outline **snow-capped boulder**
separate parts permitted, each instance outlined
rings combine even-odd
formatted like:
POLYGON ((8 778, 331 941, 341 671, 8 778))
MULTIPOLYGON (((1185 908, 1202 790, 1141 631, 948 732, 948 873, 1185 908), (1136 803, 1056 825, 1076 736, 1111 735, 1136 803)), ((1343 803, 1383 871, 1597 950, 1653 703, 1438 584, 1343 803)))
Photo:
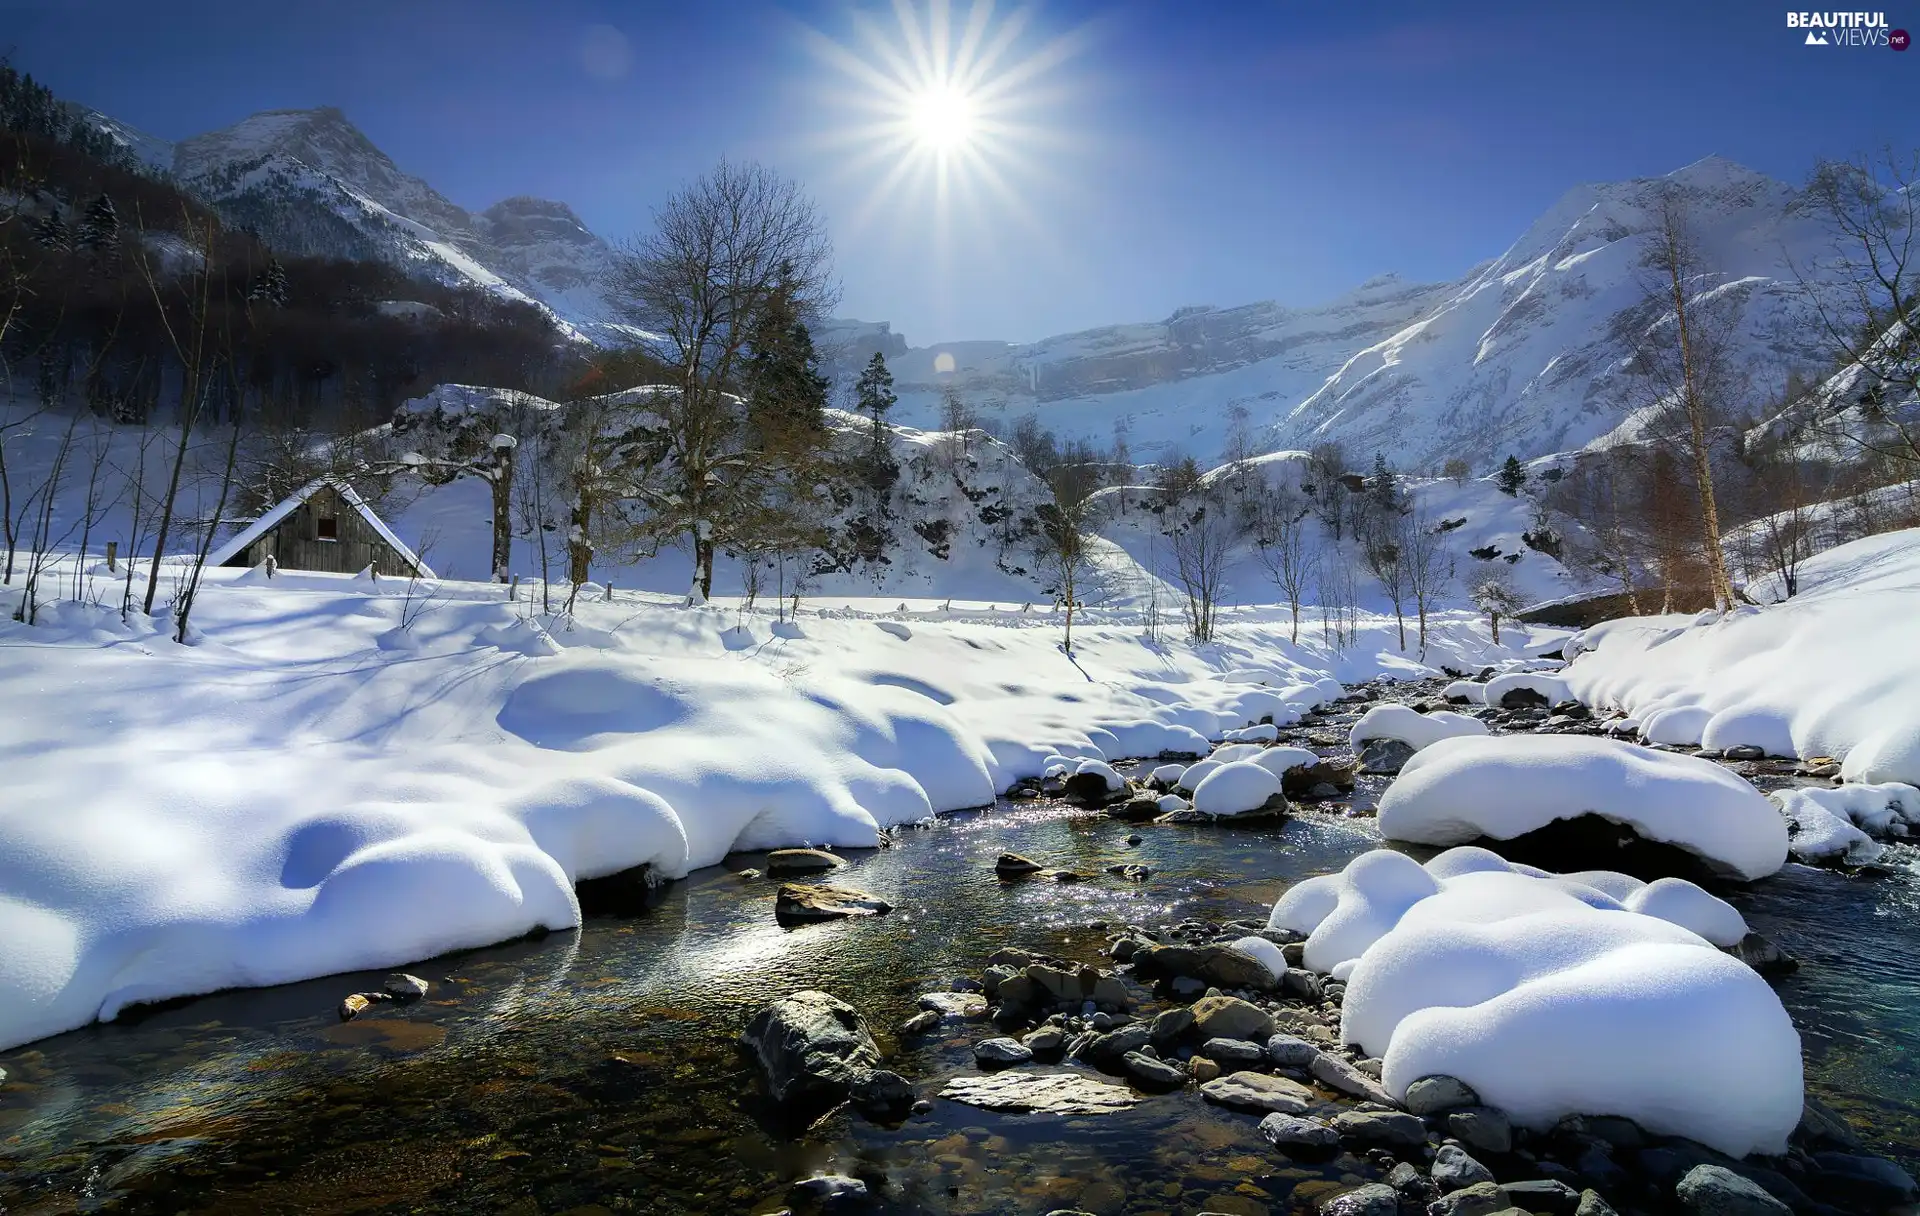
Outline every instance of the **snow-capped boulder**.
POLYGON ((1276 742, 1278 738, 1278 729, 1273 723, 1265 723, 1226 732, 1222 739, 1229 743, 1257 743, 1264 744, 1276 742))
POLYGON ((1542 1129, 1573 1113, 1622 1115, 1652 1130, 1698 1139, 1731 1154, 1778 1152, 1800 1117, 1801 1079, 1798 1035, 1770 988, 1750 967, 1715 947, 1746 933, 1737 911, 1681 879, 1645 885, 1628 876, 1598 872, 1562 876, 1507 862, 1484 849, 1458 847, 1422 866, 1402 854, 1379 849, 1355 859, 1340 873, 1300 882, 1277 901, 1270 924, 1308 934, 1304 962, 1346 980, 1341 1038, 1384 1060, 1383 1085, 1398 1099, 1425 1076, 1453 1076, 1522 1125, 1542 1129))
POLYGON ((1319 755, 1305 748, 1289 746, 1277 746, 1263 749, 1250 761, 1257 764, 1283 779, 1292 771, 1320 764, 1323 760, 1319 755))
POLYGON ((1848 864, 1864 864, 1878 858, 1885 850, 1876 838, 1908 836, 1914 824, 1920 824, 1920 789, 1901 783, 1844 785, 1836 788, 1793 788, 1774 791, 1768 795, 1790 824, 1790 849, 1796 857, 1810 862, 1839 861, 1848 864))
POLYGON ((1187 767, 1175 785, 1175 789, 1184 790, 1190 793, 1196 790, 1199 783, 1212 773, 1222 766, 1224 762, 1210 758, 1187 767))
POLYGON ((1378 823, 1385 838, 1437 845, 1463 844, 1480 838, 1508 840, 1561 820, 1590 814, 1633 829, 1643 839, 1675 846, 1699 857, 1707 866, 1747 881, 1778 871, 1787 856, 1787 832, 1777 810, 1745 780, 1712 762, 1591 737, 1514 735, 1446 739, 1418 752, 1380 799, 1378 823))
POLYGON ((1709 709, 1697 706, 1672 706, 1648 712, 1643 719, 1640 732, 1646 742, 1678 746, 1699 746, 1714 715, 1709 709))
POLYGON ((1219 817, 1228 817, 1286 808, 1281 779, 1264 767, 1250 761, 1238 761, 1219 766, 1193 789, 1193 809, 1203 814, 1219 817))
POLYGON ((1490 734, 1484 723, 1467 715, 1445 711, 1422 714, 1405 705, 1387 704, 1370 708, 1350 730, 1350 744, 1356 752, 1361 751, 1365 743, 1379 738, 1405 742, 1417 751, 1445 738, 1490 734))
POLYGON ((1453 703, 1485 705, 1487 686, 1482 683, 1466 680, 1457 680, 1448 684, 1443 691, 1443 699, 1453 703))

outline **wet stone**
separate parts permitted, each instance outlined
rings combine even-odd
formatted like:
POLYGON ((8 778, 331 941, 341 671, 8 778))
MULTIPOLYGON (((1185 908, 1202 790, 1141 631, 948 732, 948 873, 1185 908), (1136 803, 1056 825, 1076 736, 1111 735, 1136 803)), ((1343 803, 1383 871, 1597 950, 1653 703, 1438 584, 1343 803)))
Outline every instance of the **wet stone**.
POLYGON ((1093 1115, 1127 1110, 1140 1101, 1140 1096, 1128 1087, 1074 1072, 1043 1074, 1021 1071, 1008 1071, 992 1074, 959 1076, 949 1082, 939 1096, 946 1100, 997 1111, 1067 1115, 1093 1115))
POLYGON ((1237 1072, 1208 1082, 1201 1087, 1202 1096, 1210 1102, 1239 1109, 1258 1110, 1296 1115, 1305 1113, 1313 1097, 1312 1091, 1288 1078, 1253 1072, 1237 1072))
POLYGON ((932 1012, 941 1018, 968 1021, 983 1020, 988 1016, 989 1008, 986 998, 978 993, 968 992, 930 992, 919 996, 918 1003, 923 1011, 932 1012))
POLYGON ((826 872, 839 868, 845 863, 836 855, 824 850, 802 848, 774 849, 767 855, 765 869, 767 874, 774 876, 795 875, 826 872))
POLYGON ((1034 1054, 1031 1048, 1016 1040, 1004 1037, 985 1040, 974 1044, 972 1051, 975 1059, 982 1067, 1003 1067, 1030 1061, 1034 1054))
POLYGON ((411 974, 396 973, 386 977, 382 984, 382 989, 384 993, 400 1003, 410 1003, 423 999, 431 989, 427 981, 411 974))
POLYGON ((775 915, 780 922, 788 924, 880 915, 891 911, 892 905, 883 899, 853 888, 828 884, 810 884, 792 883, 781 886, 776 896, 775 915))

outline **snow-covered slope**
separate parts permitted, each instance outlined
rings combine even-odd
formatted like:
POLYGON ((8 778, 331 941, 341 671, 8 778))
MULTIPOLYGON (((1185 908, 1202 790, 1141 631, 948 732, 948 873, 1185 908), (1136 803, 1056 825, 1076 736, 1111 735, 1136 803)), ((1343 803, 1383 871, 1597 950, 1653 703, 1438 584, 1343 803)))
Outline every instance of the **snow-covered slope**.
POLYGON ((184 140, 172 148, 172 173, 186 187, 220 207, 231 219, 251 225, 276 247, 294 252, 386 260, 444 281, 466 283, 545 306, 577 330, 588 331, 602 320, 603 305, 594 284, 610 251, 564 203, 526 197, 509 198, 478 214, 466 211, 419 178, 405 173, 336 108, 260 112, 233 126, 184 140))
POLYGON ((1212 462, 1237 432, 1270 451, 1336 439, 1361 456, 1383 450, 1408 469, 1460 455, 1484 473, 1509 453, 1528 458, 1578 447, 1616 428, 1636 404, 1621 375, 1634 331, 1657 318, 1644 312, 1641 261, 1657 191, 1672 182, 1685 192, 1704 260, 1719 276, 1699 289, 1728 293, 1740 303, 1740 363, 1758 392, 1778 391, 1790 366, 1812 362, 1813 353, 1791 337, 1802 306, 1789 262, 1813 268, 1829 243, 1812 218, 1795 209, 1792 187, 1712 156, 1661 178, 1575 187, 1546 212, 1508 249, 1451 284, 1409 285, 1387 276, 1316 309, 1290 309, 1270 302, 1229 309, 1183 308, 1162 322, 1101 328, 1025 344, 965 342, 917 347, 890 359, 909 421, 929 422, 943 387, 952 384, 988 418, 1034 412, 1055 432, 1104 444, 1121 424, 1137 459, 1187 453, 1212 462))

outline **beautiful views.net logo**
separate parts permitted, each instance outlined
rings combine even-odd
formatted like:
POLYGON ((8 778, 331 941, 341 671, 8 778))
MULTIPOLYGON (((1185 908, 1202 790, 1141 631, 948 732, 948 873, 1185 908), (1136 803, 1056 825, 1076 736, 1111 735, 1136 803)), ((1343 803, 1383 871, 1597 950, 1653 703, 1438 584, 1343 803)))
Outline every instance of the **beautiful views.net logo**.
POLYGON ((1805 30, 1804 45, 1826 47, 1890 48, 1897 51, 1906 51, 1911 43, 1907 30, 1890 28, 1885 12, 1857 12, 1788 12, 1786 16, 1788 29, 1805 30))

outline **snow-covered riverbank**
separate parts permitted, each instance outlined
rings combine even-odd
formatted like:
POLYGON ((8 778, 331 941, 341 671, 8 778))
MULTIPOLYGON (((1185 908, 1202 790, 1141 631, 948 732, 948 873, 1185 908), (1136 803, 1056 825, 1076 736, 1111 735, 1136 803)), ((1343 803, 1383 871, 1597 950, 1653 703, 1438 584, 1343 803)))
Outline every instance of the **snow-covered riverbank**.
MULTIPOLYGON (((404 962, 579 920, 573 882, 647 865, 666 877, 716 862, 731 849, 791 844, 872 845, 877 829, 989 801, 1054 753, 1117 756, 1205 750, 1205 741, 1268 716, 1284 722, 1348 682, 1421 669, 1395 650, 1391 620, 1368 621, 1346 653, 1288 643, 1277 612, 1235 615, 1212 645, 1150 640, 1138 625, 1089 624, 1069 660, 1044 612, 867 612, 840 602, 791 622, 653 597, 584 595, 570 621, 538 616, 497 587, 220 571, 195 610, 197 645, 176 646, 165 629, 71 602, 45 606, 39 626, 0 625, 0 695, 17 708, 2 727, 10 790, 0 822, 0 994, 0 1044, 15 1044, 113 1015, 130 1003, 404 962)), ((1491 645, 1476 622, 1459 615, 1440 622, 1427 661, 1473 669, 1520 651, 1491 645)), ((1505 635, 1508 645, 1551 645, 1550 638, 1505 635)))

